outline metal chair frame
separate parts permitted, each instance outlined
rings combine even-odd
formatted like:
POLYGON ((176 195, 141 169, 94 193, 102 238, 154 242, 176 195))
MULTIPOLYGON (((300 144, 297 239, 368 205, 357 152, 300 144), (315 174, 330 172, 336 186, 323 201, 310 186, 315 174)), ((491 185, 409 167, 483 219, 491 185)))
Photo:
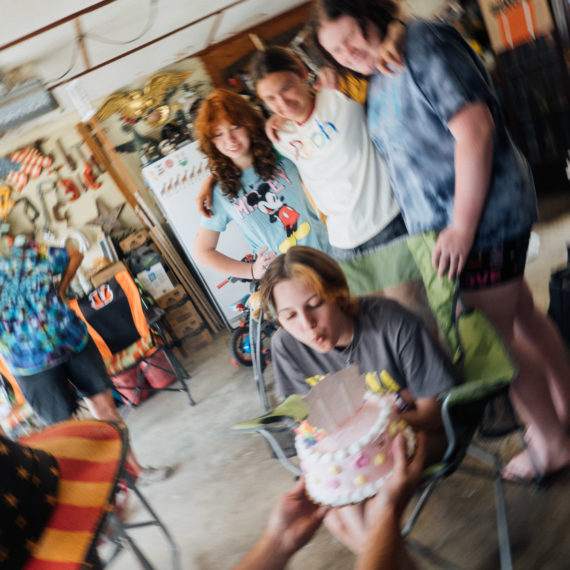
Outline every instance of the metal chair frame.
POLYGON ((171 557, 171 566, 172 570, 181 570, 180 556, 178 548, 171 535, 161 520, 137 487, 134 480, 130 475, 126 474, 124 480, 129 490, 133 491, 136 496, 148 514, 148 520, 136 523, 121 522, 114 512, 110 512, 106 521, 107 525, 102 537, 113 543, 115 547, 108 559, 103 562, 103 567, 109 567, 116 558, 124 549, 128 549, 137 560, 144 570, 155 570, 155 568, 145 555, 131 536, 128 531, 139 528, 153 526, 157 526, 163 534, 169 546, 171 557))
POLYGON ((264 410, 269 411, 270 407, 264 378, 263 367, 262 341, 263 317, 263 312, 260 308, 257 319, 253 315, 253 311, 250 311, 249 322, 250 347, 252 359, 252 365, 254 380, 256 384, 259 396, 264 410))
POLYGON ((168 345, 158 345, 158 350, 147 357, 144 357, 131 366, 121 372, 128 372, 137 366, 137 382, 136 386, 130 387, 123 386, 119 387, 115 386, 114 389, 127 399, 126 406, 120 412, 122 417, 126 418, 130 412, 134 404, 133 403, 140 392, 159 392, 163 391, 178 392, 185 392, 189 400, 190 406, 195 406, 196 403, 191 394, 186 381, 192 377, 189 374, 172 351, 168 345), (162 371, 173 374, 180 383, 180 387, 168 387, 159 388, 142 385, 145 379, 145 375, 139 366, 143 361, 150 366, 162 371), (164 351, 173 368, 173 372, 158 365, 152 362, 152 357, 160 350, 164 351), (131 391, 131 398, 126 396, 122 391, 131 391))
POLYGON ((490 387, 487 393, 470 401, 460 402, 465 406, 472 406, 474 413, 470 421, 463 424, 455 419, 453 412, 458 391, 469 392, 469 384, 459 386, 448 391, 442 402, 442 419, 448 445, 442 461, 424 471, 423 483, 424 487, 405 526, 402 531, 404 538, 408 535, 436 486, 441 480, 455 472, 461 464, 466 455, 470 455, 491 468, 494 482, 495 505, 501 570, 513 570, 506 506, 501 477, 502 463, 497 455, 489 452, 476 445, 472 441, 479 427, 485 408, 491 400, 508 390, 509 382, 490 387))

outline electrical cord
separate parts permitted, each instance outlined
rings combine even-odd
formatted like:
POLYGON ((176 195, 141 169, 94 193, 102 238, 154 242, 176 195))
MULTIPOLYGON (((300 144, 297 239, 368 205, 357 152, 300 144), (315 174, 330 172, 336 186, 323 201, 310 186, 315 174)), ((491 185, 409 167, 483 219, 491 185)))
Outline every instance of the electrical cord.
POLYGON ((57 77, 50 80, 45 80, 45 84, 55 83, 66 77, 73 69, 77 61, 78 52, 76 40, 73 43, 73 49, 71 57, 71 61, 66 71, 61 75, 57 77))
MULTIPOLYGON (((86 38, 103 43, 118 45, 127 45, 137 41, 143 37, 150 29, 156 18, 155 18, 158 7, 158 0, 149 0, 149 13, 147 21, 142 32, 138 34, 135 38, 125 41, 120 41, 104 38, 91 32, 82 34, 81 39, 86 38)), ((43 82, 47 85, 58 82, 65 78, 73 69, 77 62, 78 50, 78 38, 73 43, 73 48, 70 65, 64 73, 57 77, 43 82)))
POLYGON ((149 0, 149 13, 147 21, 142 32, 138 34, 135 38, 125 41, 121 41, 103 37, 91 32, 84 33, 82 37, 103 43, 115 45, 127 45, 135 42, 142 38, 150 29, 156 18, 155 18, 158 7, 158 0, 149 0))

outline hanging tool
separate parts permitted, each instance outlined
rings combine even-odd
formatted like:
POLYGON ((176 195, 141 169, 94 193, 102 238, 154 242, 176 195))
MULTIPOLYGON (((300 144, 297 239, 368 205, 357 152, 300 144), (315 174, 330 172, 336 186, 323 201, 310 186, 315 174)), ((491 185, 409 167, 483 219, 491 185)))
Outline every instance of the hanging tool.
POLYGON ((85 182, 90 189, 96 190, 101 187, 101 182, 98 182, 97 179, 98 174, 94 172, 93 168, 94 164, 92 160, 88 160, 84 155, 81 149, 81 143, 78 143, 71 148, 75 148, 77 153, 84 165, 83 175, 85 182))
POLYGON ((40 215, 40 213, 36 206, 26 197, 22 197, 15 200, 12 210, 16 208, 18 204, 22 203, 24 206, 24 214, 35 227, 35 224, 40 215))
POLYGON ((44 182, 40 182, 37 187, 37 191, 39 195, 41 203, 43 216, 44 216, 44 224, 42 228, 42 241, 48 241, 54 239, 55 235, 50 226, 50 218, 45 198, 46 194, 53 191, 57 191, 57 186, 51 181, 44 182))
POLYGON ((59 172, 62 167, 63 166, 59 166, 52 169, 58 181, 65 189, 65 194, 70 194, 71 196, 68 200, 69 202, 74 201, 78 199, 80 195, 79 191, 75 183, 69 178, 62 178, 59 172))
POLYGON ((14 201, 11 197, 11 186, 5 185, 0 187, 0 219, 5 220, 10 212, 14 205, 14 201))
MULTIPOLYGON (((58 222, 69 222, 69 215, 67 211, 62 212, 62 210, 65 206, 64 202, 60 199, 60 195, 58 189, 57 183, 55 186, 56 202, 52 208, 52 212, 54 220, 58 222)), ((64 185, 67 194, 69 186, 69 182, 73 184, 73 188, 75 188, 75 192, 77 196, 71 199, 77 199, 79 192, 73 183, 69 179, 62 179, 58 173, 61 166, 56 168, 52 169, 59 183, 64 185)), ((73 189, 70 190, 73 192, 73 189)))
MULTIPOLYGON (((44 239, 56 237, 49 227, 49 215, 47 210, 47 206, 45 202, 44 194, 50 191, 55 191, 57 201, 52 210, 53 216, 55 220, 60 222, 64 221, 68 221, 68 217, 67 212, 62 215, 61 209, 64 205, 59 198, 57 190, 57 185, 52 182, 39 183, 38 189, 42 202, 42 206, 46 220, 43 230, 44 239), (49 190, 43 190, 46 184, 50 185, 49 190)), ((58 172, 61 167, 53 167, 50 173, 54 172, 59 182, 65 186, 67 192, 69 188, 75 199, 79 197, 79 193, 74 183, 68 179, 62 180, 58 172)), ((33 144, 37 151, 44 155, 50 157, 53 161, 53 156, 45 154, 42 149, 43 139, 39 139, 33 144)))
MULTIPOLYGON (((74 181, 72 181, 73 186, 70 185, 66 186, 66 194, 73 194, 69 201, 73 201, 79 198, 80 194, 79 187, 84 191, 88 191, 88 187, 83 182, 80 177, 78 179, 74 177, 74 181), (74 191, 77 190, 77 193, 74 191)), ((66 151, 60 139, 56 139, 56 143, 68 166, 73 173, 77 170, 77 163, 71 154, 66 151)), ((67 178, 63 180, 70 180, 72 179, 67 178)))
POLYGON ((67 210, 62 213, 62 209, 65 205, 58 200, 54 206, 53 205, 52 210, 53 216, 55 221, 62 222, 69 222, 69 215, 67 210))
POLYGON ((58 171, 62 168, 53 166, 54 163, 53 154, 48 154, 43 151, 43 139, 39 139, 34 142, 34 146, 37 151, 51 160, 51 165, 52 167, 49 172, 51 174, 52 172, 56 174, 59 182, 63 184, 66 189, 66 194, 69 188, 74 197, 77 193, 77 195, 74 199, 80 196, 79 195, 77 188, 73 182, 69 179, 63 179, 59 177, 58 171))
POLYGON ((77 164, 73 157, 69 154, 68 154, 63 145, 60 139, 56 139, 56 144, 59 150, 63 156, 65 160, 66 163, 72 172, 75 172, 77 168, 77 164))

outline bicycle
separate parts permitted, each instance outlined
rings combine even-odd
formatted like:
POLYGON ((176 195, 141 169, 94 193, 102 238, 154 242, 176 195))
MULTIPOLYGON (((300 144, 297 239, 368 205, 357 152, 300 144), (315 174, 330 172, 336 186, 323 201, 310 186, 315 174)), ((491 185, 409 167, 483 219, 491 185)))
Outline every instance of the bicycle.
MULTIPOLYGON (((230 307, 244 313, 244 317, 232 334, 230 348, 232 356, 232 363, 246 367, 252 367, 254 377, 262 403, 266 411, 270 409, 263 377, 263 372, 267 365, 271 361, 270 338, 276 328, 272 321, 264 321, 262 308, 257 311, 252 310, 251 300, 259 285, 260 281, 242 278, 228 277, 219 284, 218 289, 229 283, 239 281, 251 283, 251 292, 230 307)), ((255 257, 249 253, 241 261, 255 262, 255 257)))
MULTIPOLYGON (((235 366, 252 367, 252 356, 250 334, 250 318, 251 308, 249 301, 253 293, 250 293, 245 295, 237 302, 230 306, 230 309, 243 313, 242 318, 237 327, 233 332, 230 342, 230 348, 232 356, 232 362, 235 366)), ((261 325, 261 364, 264 369, 271 360, 271 350, 269 344, 271 336, 276 329, 273 322, 264 320, 261 325)))

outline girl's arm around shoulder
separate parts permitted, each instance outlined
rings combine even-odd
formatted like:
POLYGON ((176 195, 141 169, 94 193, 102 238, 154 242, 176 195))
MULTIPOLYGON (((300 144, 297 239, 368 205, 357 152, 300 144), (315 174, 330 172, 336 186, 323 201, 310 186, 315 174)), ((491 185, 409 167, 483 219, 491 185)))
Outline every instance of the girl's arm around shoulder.
POLYGON ((209 174, 202 184, 198 195, 195 201, 200 215, 208 218, 213 215, 211 208, 213 191, 216 180, 213 174, 209 174))
POLYGON ((265 132, 268 138, 272 143, 276 145, 280 142, 280 138, 279 131, 288 120, 275 114, 272 114, 267 120, 265 124, 265 132))

